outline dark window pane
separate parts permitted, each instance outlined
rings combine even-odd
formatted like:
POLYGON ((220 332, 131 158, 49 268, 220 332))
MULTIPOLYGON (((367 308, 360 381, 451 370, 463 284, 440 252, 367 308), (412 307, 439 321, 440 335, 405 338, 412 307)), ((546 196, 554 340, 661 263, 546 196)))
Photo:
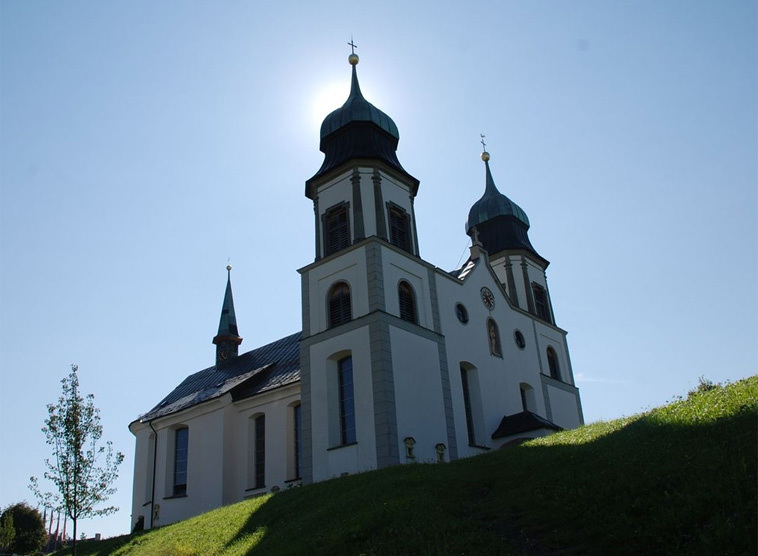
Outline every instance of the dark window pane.
POLYGON ((404 250, 410 252, 410 240, 409 219, 407 214, 403 211, 394 207, 389 209, 390 231, 390 242, 404 250))
POLYGON ((548 322, 552 322, 550 316, 549 307, 546 290, 537 284, 533 284, 533 289, 536 313, 539 318, 548 322))
POLYGON ((327 212, 325 223, 326 227, 325 234, 325 254, 329 255, 349 246, 350 242, 349 235, 349 224, 347 207, 342 206, 333 209, 327 212))
POLYGON ((255 419, 255 484, 254 488, 263 488, 265 485, 265 415, 261 415, 255 419))
POLYGON ((401 282, 398 288, 399 304, 400 318, 413 323, 417 323, 417 319, 415 297, 411 286, 406 282, 401 282))
POLYGON ((175 496, 185 495, 187 490, 187 474, 188 452, 188 428, 182 428, 175 431, 174 475, 173 494, 175 496))
POLYGON ((465 411, 468 437, 469 443, 471 446, 476 444, 472 409, 469 382, 468 371, 461 366, 460 371, 461 377, 465 411))
POLYGON ((355 416, 353 386, 353 380, 352 357, 347 357, 339 362, 338 372, 339 374, 339 396, 340 418, 341 444, 347 444, 354 443, 356 440, 355 416))
POLYGON ((295 478, 300 478, 301 474, 302 454, 302 416, 301 405, 296 405, 294 408, 294 427, 295 425, 294 438, 295 444, 294 448, 295 460, 295 478))
POLYGON ((560 373, 559 366, 556 353, 552 348, 547 348, 547 356, 550 375, 552 378, 560 380, 560 373))
POLYGON ((329 297, 329 327, 333 327, 351 321, 351 304, 350 289, 348 285, 343 282, 337 284, 331 289, 329 297))

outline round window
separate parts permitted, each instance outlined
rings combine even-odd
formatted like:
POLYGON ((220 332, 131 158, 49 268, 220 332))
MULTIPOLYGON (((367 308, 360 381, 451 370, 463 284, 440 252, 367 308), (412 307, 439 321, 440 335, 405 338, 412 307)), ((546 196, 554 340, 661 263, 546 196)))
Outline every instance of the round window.
POLYGON ((469 319, 468 313, 466 309, 463 304, 457 303, 455 306, 455 312, 458 319, 461 323, 466 324, 469 319))
POLYGON ((515 330, 514 333, 514 338, 515 342, 519 349, 524 349, 526 344, 524 336, 520 330, 515 330))

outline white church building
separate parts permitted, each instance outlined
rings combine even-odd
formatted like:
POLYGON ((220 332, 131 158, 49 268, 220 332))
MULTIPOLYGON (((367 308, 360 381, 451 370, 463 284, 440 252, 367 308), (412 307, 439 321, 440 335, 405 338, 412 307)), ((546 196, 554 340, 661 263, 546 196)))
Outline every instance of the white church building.
POLYGON ((316 260, 302 268, 302 331, 241 355, 230 279, 227 283, 216 344, 216 364, 188 376, 158 404, 129 425, 136 440, 131 526, 146 529, 175 522, 226 504, 296 485, 411 462, 443 462, 480 454, 512 442, 583 424, 579 392, 575 384, 564 330, 556 325, 545 272, 549 262, 534 249, 528 236, 530 224, 525 212, 497 189, 484 151, 484 194, 470 209, 465 231, 472 239, 469 258, 459 270, 445 271, 420 258, 414 211, 420 181, 406 172, 395 155, 400 133, 392 119, 362 97, 356 71, 358 57, 352 54, 352 85, 347 101, 322 122, 319 147, 325 156, 322 166, 305 184, 305 196, 314 203, 316 260))

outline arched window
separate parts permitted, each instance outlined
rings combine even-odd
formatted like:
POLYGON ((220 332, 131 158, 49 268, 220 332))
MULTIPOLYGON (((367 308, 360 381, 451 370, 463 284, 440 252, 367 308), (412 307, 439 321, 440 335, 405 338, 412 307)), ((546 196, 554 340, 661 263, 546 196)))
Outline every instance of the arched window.
POLYGON ((350 321, 352 317, 351 314, 351 299, 349 286, 344 282, 339 282, 330 289, 328 300, 328 319, 330 328, 350 321))
POLYGON ((338 387, 339 409, 339 420, 340 442, 343 445, 351 444, 356 442, 355 408, 353 386, 353 375, 352 356, 341 359, 338 363, 338 387))
POLYGON ((405 281, 400 281, 398 288, 399 308, 400 318, 412 323, 417 324, 417 317, 415 296, 412 287, 405 281))
POLYGON ((536 408, 536 405, 534 389, 527 383, 520 383, 520 390, 522 406, 523 411, 525 412, 529 411, 534 412, 536 408))
POLYGON ((302 413, 301 404, 298 403, 297 405, 293 406, 293 425, 294 429, 293 434, 294 444, 293 448, 294 454, 294 478, 297 479, 301 478, 302 460, 302 413))
POLYGON ((557 355, 552 347, 547 347, 547 357, 550 374, 552 378, 559 380, 561 379, 559 365, 557 355))
POLYGON ((184 496, 187 492, 188 440, 189 436, 187 427, 183 427, 175 430, 174 447, 174 462, 173 485, 173 496, 184 496))
POLYGON ((490 350, 491 355, 502 357, 502 353, 499 333, 497 325, 493 319, 489 318, 487 321, 487 325, 488 339, 490 350))
POLYGON ((265 488, 265 478, 266 442, 265 438, 266 430, 266 423, 265 414, 261 413, 249 417, 248 422, 248 490, 265 488))

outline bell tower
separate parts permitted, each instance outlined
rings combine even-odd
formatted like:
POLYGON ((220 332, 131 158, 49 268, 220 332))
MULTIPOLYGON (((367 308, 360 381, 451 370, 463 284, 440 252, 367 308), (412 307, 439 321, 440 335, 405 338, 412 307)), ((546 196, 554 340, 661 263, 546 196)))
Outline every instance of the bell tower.
POLYGON ((346 102, 324 119, 320 132, 320 147, 325 159, 316 174, 305 182, 305 195, 314 203, 315 261, 300 270, 302 282, 303 331, 301 342, 301 371, 303 438, 303 478, 307 482, 401 463, 405 438, 435 438, 434 444, 414 447, 419 456, 433 461, 437 442, 451 446, 446 425, 452 429, 452 409, 439 398, 431 409, 406 398, 419 383, 440 381, 440 358, 444 358, 432 266, 420 259, 414 205, 420 182, 402 167, 396 153, 400 135, 394 120, 363 98, 356 69, 359 59, 351 42, 351 88, 346 102), (425 425, 428 430, 414 429, 425 425))

